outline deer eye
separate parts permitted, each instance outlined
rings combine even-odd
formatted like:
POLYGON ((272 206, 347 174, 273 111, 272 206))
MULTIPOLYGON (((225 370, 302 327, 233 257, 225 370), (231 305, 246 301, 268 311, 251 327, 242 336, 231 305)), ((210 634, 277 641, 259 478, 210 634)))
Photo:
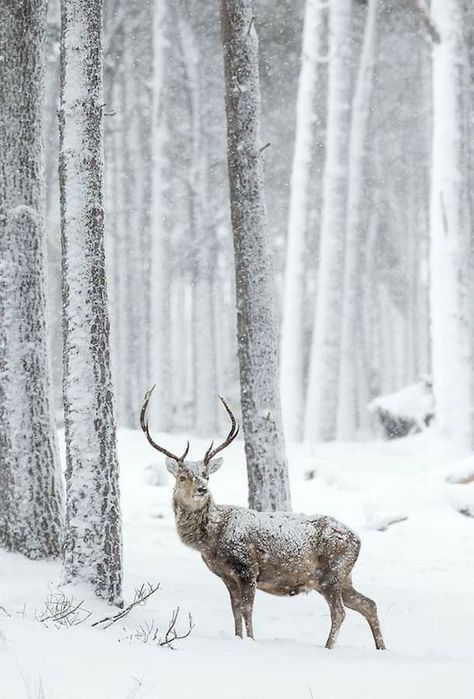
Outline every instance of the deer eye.
POLYGON ((181 476, 180 475, 179 480, 182 482, 187 480, 187 477, 185 476, 181 476))

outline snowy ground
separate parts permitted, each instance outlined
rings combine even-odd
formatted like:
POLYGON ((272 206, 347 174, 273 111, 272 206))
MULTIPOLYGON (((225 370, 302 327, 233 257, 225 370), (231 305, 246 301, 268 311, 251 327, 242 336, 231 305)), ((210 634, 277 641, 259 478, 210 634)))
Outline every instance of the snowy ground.
MULTIPOLYGON (((175 533, 170 503, 171 481, 158 487, 145 484, 144 465, 157 460, 140 433, 123 431, 120 436, 124 525, 125 593, 128 600, 143 581, 160 582, 160 588, 147 604, 107 631, 90 628, 91 621, 111 612, 78 587, 64 590, 93 613, 91 619, 75 627, 57 629, 37 620, 48 594, 55 591, 61 573, 57 563, 33 562, 0 551, 0 699, 34 698, 57 699, 193 698, 220 699, 375 699, 473 697, 474 685, 474 520, 455 511, 474 506, 474 485, 447 484, 445 477, 466 471, 466 463, 455 466, 462 454, 451 445, 435 441, 429 434, 397 442, 349 445, 331 444, 308 449, 299 446, 290 449, 292 492, 295 511, 330 513, 358 530, 364 543, 354 576, 355 586, 376 600, 388 651, 376 651, 366 621, 349 610, 335 650, 328 651, 323 648, 329 625, 327 606, 318 594, 285 599, 257 593, 254 617, 256 641, 235 639, 227 591, 221 581, 208 572, 198 554, 182 546, 175 533), (186 630, 188 611, 196 624, 191 636, 176 644, 175 652, 132 637, 148 623, 165 630, 173 608, 181 607, 179 629, 186 630), (407 518, 381 531, 389 521, 407 518), (314 471, 312 480, 304 479, 307 471, 314 471)), ((229 447, 224 466, 212 479, 215 501, 245 504, 246 488, 242 443, 229 447)), ((172 451, 182 449, 184 439, 160 437, 172 451)), ((206 444, 195 439, 191 447, 196 457, 203 455, 206 444)))

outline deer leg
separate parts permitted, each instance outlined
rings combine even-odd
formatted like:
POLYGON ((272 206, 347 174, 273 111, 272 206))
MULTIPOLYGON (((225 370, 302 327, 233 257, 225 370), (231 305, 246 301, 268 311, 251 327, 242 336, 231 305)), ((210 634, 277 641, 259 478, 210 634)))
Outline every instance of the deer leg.
POLYGON ((353 588, 351 582, 345 584, 342 590, 342 598, 345 606, 360 613, 367 621, 371 629, 375 643, 376 649, 385 649, 385 647, 381 631, 375 602, 357 591, 353 588))
POLYGON ((253 639, 253 625, 252 621, 253 607, 256 589, 256 579, 252 576, 244 576, 240 578, 240 587, 242 607, 242 613, 244 618, 247 636, 248 637, 253 639))
POLYGON ((345 612, 339 587, 331 586, 321 590, 321 593, 327 602, 330 609, 331 621, 331 629, 325 645, 325 648, 332 649, 335 645, 340 628, 345 618, 345 612))
POLYGON ((230 578, 222 578, 229 592, 234 619, 235 631, 235 635, 241 638, 243 637, 242 608, 240 590, 238 582, 230 578))

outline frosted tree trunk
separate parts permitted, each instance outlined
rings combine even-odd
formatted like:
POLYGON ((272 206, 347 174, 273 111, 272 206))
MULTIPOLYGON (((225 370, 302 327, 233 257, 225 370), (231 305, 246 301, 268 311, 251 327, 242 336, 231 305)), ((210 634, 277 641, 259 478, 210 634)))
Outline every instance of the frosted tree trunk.
POLYGON ((60 553, 63 510, 62 486, 55 427, 47 342, 45 283, 44 182, 42 143, 45 57, 44 48, 47 3, 42 0, 30 0, 20 5, 9 0, 0 0, 0 45, 3 56, 0 62, 0 401, 0 545, 33 558, 55 556, 60 553))
POLYGON ((103 177, 102 0, 62 0, 60 132, 60 171, 62 259, 63 267, 64 389, 67 497, 64 566, 66 581, 84 580, 93 586, 97 595, 114 604, 121 604, 122 553, 118 463, 116 449, 116 433, 110 365, 108 305, 105 277, 104 240, 103 177))
POLYGON ((472 356, 472 334, 470 300, 469 215, 467 165, 467 145, 463 141, 465 115, 463 108, 465 97, 462 93, 465 75, 465 48, 463 44, 464 19, 461 0, 432 0, 431 7, 432 19, 441 36, 441 42, 433 48, 433 130, 430 220, 431 234, 430 267, 431 340, 433 384, 437 428, 443 436, 461 441, 471 446, 472 430, 472 398, 471 394, 472 356))
POLYGON ((379 0, 369 0, 364 37, 352 106, 352 111, 349 154, 349 167, 347 215, 341 333, 341 353, 337 421, 337 438, 341 440, 351 440, 355 438, 359 422, 357 392, 361 379, 358 375, 362 370, 360 363, 360 353, 357 352, 359 328, 362 320, 361 256, 364 239, 363 227, 366 222, 364 215, 364 174, 366 159, 366 147, 369 124, 371 97, 373 82, 377 8, 379 0))
POLYGON ((221 0, 221 18, 224 53, 230 198, 235 257, 238 349, 240 373, 242 415, 249 484, 249 507, 261 510, 289 509, 290 505, 289 487, 277 376, 278 367, 271 256, 266 226, 260 134, 260 95, 258 65, 258 43, 253 0, 221 0))
POLYGON ((150 366, 152 371, 153 381, 157 383, 160 399, 156 404, 156 423, 161 431, 170 431, 173 423, 172 409, 173 401, 171 368, 172 364, 172 347, 170 341, 171 311, 171 272, 168 209, 166 202, 166 189, 170 176, 170 171, 167 152, 168 131, 165 83, 166 78, 165 67, 167 39, 168 3, 161 0, 155 0, 153 27, 154 34, 152 131, 152 201, 151 274, 151 315, 150 366))
POLYGON ((350 114, 351 50, 351 0, 333 0, 330 5, 329 26, 329 55, 327 133, 326 138, 327 148, 323 188, 324 192, 320 252, 320 267, 317 292, 316 311, 311 350, 307 400, 305 416, 305 439, 310 442, 335 439, 336 429, 340 357, 342 292, 344 269, 344 250, 346 219, 347 181, 350 114))
POLYGON ((317 129, 317 114, 318 80, 320 73, 324 3, 320 0, 306 0, 300 75, 296 111, 296 128, 292 170, 287 243, 280 351, 280 382, 283 419, 286 437, 291 440, 300 440, 303 435, 304 403, 305 398, 304 365, 305 352, 306 276, 307 238, 311 188, 311 166, 315 153, 317 129))

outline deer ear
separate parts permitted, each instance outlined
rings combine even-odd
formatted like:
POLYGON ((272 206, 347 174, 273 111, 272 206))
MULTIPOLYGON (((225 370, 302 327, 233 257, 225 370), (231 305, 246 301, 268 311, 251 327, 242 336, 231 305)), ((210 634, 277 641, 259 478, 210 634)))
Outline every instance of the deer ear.
POLYGON ((169 472, 174 476, 176 477, 178 470, 178 464, 174 459, 167 457, 166 456, 165 463, 166 467, 169 472))
POLYGON ((223 459, 224 458, 220 457, 216 459, 212 459, 209 463, 207 469, 208 474, 211 474, 215 472, 222 466, 223 462, 223 459))

